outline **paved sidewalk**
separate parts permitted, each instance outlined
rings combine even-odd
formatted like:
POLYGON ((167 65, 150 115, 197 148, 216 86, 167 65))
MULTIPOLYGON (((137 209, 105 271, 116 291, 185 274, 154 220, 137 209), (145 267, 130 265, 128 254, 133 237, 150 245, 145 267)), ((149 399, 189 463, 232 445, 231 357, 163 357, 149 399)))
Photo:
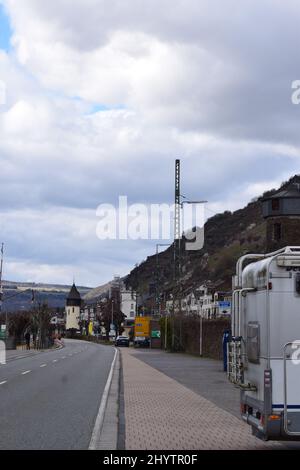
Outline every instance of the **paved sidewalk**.
POLYGON ((228 449, 278 449, 282 448, 280 443, 272 442, 264 442, 252 436, 250 427, 238 418, 183 385, 138 359, 135 350, 122 349, 122 358, 123 364, 126 435, 125 447, 129 450, 194 450, 211 449, 215 450, 228 449))
POLYGON ((228 381, 226 373, 223 370, 223 362, 217 360, 181 353, 172 353, 159 350, 153 350, 145 348, 140 348, 135 350, 135 357, 146 363, 171 378, 212 402, 217 406, 232 414, 240 420, 240 389, 234 386, 228 381))

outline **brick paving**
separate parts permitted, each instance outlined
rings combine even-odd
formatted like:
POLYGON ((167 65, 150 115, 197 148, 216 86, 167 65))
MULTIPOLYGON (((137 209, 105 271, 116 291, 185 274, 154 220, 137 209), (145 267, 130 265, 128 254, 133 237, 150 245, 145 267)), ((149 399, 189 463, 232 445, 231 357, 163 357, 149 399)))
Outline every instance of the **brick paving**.
POLYGON ((282 444, 275 442, 264 442, 252 436, 250 426, 230 413, 161 372, 138 359, 134 350, 123 348, 122 354, 124 385, 125 419, 125 446, 127 450, 201 450, 248 449, 280 449, 282 444))

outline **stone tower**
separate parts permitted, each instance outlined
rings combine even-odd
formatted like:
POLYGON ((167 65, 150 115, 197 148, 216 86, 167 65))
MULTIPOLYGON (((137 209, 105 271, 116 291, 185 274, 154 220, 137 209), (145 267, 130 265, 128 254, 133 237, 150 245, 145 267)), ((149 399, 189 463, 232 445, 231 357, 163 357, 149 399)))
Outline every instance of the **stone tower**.
POLYGON ((263 214, 267 224, 266 235, 266 251, 269 252, 275 251, 286 246, 300 246, 300 176, 296 176, 275 193, 270 196, 266 197, 262 200, 263 214))
POLYGON ((75 285, 74 283, 67 297, 65 310, 66 314, 66 330, 79 329, 80 314, 80 310, 82 302, 80 294, 75 285))

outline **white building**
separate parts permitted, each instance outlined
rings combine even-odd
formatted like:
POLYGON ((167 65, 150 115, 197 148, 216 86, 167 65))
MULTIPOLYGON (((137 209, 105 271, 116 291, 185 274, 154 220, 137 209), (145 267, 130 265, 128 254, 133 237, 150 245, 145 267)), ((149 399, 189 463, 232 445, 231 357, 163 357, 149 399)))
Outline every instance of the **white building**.
POLYGON ((121 300, 121 306, 120 304, 121 311, 125 316, 125 321, 130 320, 134 320, 136 315, 136 297, 137 297, 135 292, 131 290, 121 290, 120 294, 121 300))
MULTIPOLYGON (((193 291, 192 291, 183 298, 181 302, 181 307, 182 311, 188 314, 192 314, 194 313, 200 315, 204 318, 218 318, 224 316, 231 316, 231 293, 213 292, 212 294, 206 286, 201 286, 193 291)), ((167 310, 172 311, 174 301, 170 300, 167 303, 167 310)))

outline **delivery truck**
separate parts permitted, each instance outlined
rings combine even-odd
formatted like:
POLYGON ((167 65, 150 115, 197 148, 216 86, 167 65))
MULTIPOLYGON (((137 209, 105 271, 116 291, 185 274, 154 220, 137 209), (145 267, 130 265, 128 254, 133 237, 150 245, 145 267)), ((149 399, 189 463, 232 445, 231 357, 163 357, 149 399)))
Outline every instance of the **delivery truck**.
POLYGON ((246 254, 238 260, 233 283, 232 330, 227 352, 228 358, 227 370, 229 380, 241 390, 241 416, 252 428, 253 434, 265 440, 300 440, 300 247, 289 246, 277 251, 266 254, 246 254))

